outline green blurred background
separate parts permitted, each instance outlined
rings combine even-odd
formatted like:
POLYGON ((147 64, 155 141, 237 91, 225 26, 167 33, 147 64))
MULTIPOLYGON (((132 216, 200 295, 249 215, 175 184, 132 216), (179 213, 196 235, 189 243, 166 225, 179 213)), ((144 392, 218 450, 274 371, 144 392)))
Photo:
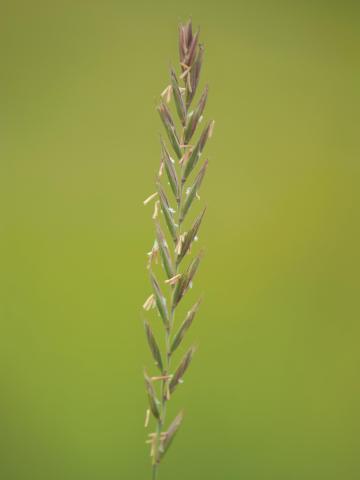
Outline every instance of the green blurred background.
POLYGON ((184 405, 187 419, 162 469, 161 479, 352 480, 360 478, 359 295, 360 119, 360 7, 357 1, 181 1, 131 2, 111 1, 1 1, 1 152, 0 419, 0 478, 6 480, 85 480, 145 479, 151 477, 143 423, 146 403, 141 368, 150 362, 141 324, 141 306, 149 292, 145 255, 152 243, 151 207, 143 207, 142 200, 153 191, 153 177, 158 165, 160 124, 155 108, 159 93, 166 87, 169 62, 177 60, 177 23, 191 15, 201 27, 206 53, 202 79, 210 84, 209 116, 216 119, 216 132, 207 150, 211 164, 201 195, 209 207, 200 240, 207 252, 194 290, 204 294, 204 304, 190 336, 199 346, 197 355, 170 413, 184 405))

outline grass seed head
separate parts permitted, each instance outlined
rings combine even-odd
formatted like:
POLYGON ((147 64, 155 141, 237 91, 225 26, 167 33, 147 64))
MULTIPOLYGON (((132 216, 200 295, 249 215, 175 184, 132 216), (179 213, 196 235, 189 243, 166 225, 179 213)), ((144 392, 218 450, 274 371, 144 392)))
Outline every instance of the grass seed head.
POLYGON ((149 405, 144 425, 149 425, 150 411, 156 423, 155 432, 148 435, 153 467, 153 479, 157 476, 158 466, 172 443, 183 421, 183 413, 178 414, 166 429, 166 418, 167 404, 180 384, 191 363, 195 349, 189 348, 174 371, 170 361, 172 356, 184 343, 199 308, 200 301, 196 302, 186 315, 179 327, 176 322, 177 308, 180 301, 186 302, 187 293, 192 286, 202 258, 201 252, 189 261, 188 267, 181 264, 185 256, 192 253, 192 245, 197 240, 205 209, 191 221, 185 231, 183 224, 191 215, 191 211, 206 173, 208 162, 204 162, 199 168, 200 158, 207 143, 213 132, 214 122, 210 122, 198 135, 199 125, 203 118, 208 96, 207 85, 199 99, 195 101, 199 85, 205 47, 199 43, 199 30, 194 33, 191 20, 179 26, 179 67, 170 69, 170 83, 161 94, 161 100, 157 109, 166 132, 165 139, 161 138, 161 154, 160 167, 156 182, 157 191, 145 200, 144 205, 154 200, 154 210, 152 215, 155 225, 156 239, 149 256, 148 266, 152 288, 152 292, 143 306, 146 311, 155 308, 163 321, 161 326, 164 331, 164 342, 158 342, 151 323, 146 320, 144 324, 147 341, 152 357, 161 374, 150 376, 144 371, 145 384, 149 405), (167 237, 171 238, 173 245, 169 247, 167 237), (188 184, 191 173, 196 177, 188 184), (161 269, 163 273, 160 278, 157 271, 161 269), (161 263, 156 260, 161 257, 161 263))

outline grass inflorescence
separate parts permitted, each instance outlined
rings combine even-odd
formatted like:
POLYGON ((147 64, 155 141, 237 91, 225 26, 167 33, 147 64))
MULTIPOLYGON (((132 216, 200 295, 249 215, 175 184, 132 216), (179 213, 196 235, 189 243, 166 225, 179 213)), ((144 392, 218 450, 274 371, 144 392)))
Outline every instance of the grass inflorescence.
POLYGON ((163 340, 157 339, 154 332, 159 326, 145 319, 144 323, 147 341, 157 370, 156 375, 151 375, 144 370, 144 376, 149 405, 144 425, 148 427, 152 416, 156 430, 148 435, 152 465, 152 478, 157 479, 158 468, 174 438, 183 420, 182 411, 166 426, 166 407, 172 396, 182 383, 183 378, 191 363, 195 350, 194 345, 187 349, 175 368, 172 367, 172 357, 181 347, 200 307, 200 299, 191 306, 184 318, 176 325, 175 318, 176 310, 192 286, 202 258, 202 251, 193 254, 194 246, 205 212, 205 207, 195 216, 190 214, 195 201, 199 198, 199 191, 208 166, 207 159, 201 165, 201 157, 207 143, 213 132, 214 122, 208 122, 201 132, 201 124, 208 95, 207 85, 196 103, 195 99, 199 84, 204 52, 204 47, 199 42, 199 31, 193 32, 192 21, 179 25, 179 74, 171 67, 169 78, 169 84, 162 93, 159 105, 157 109, 166 132, 166 139, 160 138, 161 155, 160 166, 156 179, 156 191, 145 200, 143 204, 154 203, 153 219, 155 224, 155 240, 149 255, 148 267, 150 276, 151 293, 142 307, 147 311, 155 308, 162 323, 163 340))

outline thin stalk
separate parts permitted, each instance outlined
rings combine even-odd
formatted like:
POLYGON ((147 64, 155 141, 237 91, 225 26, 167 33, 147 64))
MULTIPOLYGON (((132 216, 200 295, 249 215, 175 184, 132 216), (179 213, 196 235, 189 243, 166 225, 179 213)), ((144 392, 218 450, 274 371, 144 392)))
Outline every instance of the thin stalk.
POLYGON ((152 480, 156 480, 157 478, 158 465, 156 464, 154 464, 152 468, 152 480))

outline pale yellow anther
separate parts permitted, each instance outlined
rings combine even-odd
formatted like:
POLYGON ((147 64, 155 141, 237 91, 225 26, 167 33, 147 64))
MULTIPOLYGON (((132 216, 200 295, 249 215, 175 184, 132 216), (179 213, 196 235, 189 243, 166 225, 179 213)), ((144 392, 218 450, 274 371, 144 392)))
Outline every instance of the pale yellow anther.
POLYGON ((185 233, 181 235, 180 235, 177 243, 175 249, 175 253, 178 255, 182 254, 181 253, 183 243, 185 239, 186 233, 185 233))
POLYGON ((209 129, 209 133, 208 134, 209 138, 211 138, 213 134, 214 129, 215 121, 213 120, 210 125, 209 129))
POLYGON ((151 381, 168 380, 172 378, 172 376, 170 375, 164 375, 160 376, 157 376, 151 377, 151 381))
POLYGON ((164 162, 162 161, 160 165, 158 176, 161 177, 163 173, 164 169, 164 162))
POLYGON ((184 79, 189 74, 191 67, 187 67, 184 71, 180 76, 180 79, 184 79))
POLYGON ((190 79, 190 75, 188 75, 187 78, 187 82, 189 91, 192 93, 192 88, 190 79))
POLYGON ((168 85, 161 94, 162 99, 163 98, 165 97, 165 99, 166 103, 170 103, 171 99, 172 91, 172 86, 170 85, 168 85))
POLYGON ((153 219, 155 220, 158 216, 159 210, 160 202, 158 199, 155 203, 154 208, 154 212, 152 218, 153 219))
POLYGON ((180 273, 176 275, 166 280, 165 279, 165 283, 170 285, 174 285, 178 282, 182 275, 180 273))
POLYGON ((146 205, 158 195, 158 193, 156 192, 154 193, 148 197, 143 201, 143 204, 146 205))
POLYGON ((150 418, 150 409, 147 409, 146 412, 144 426, 146 428, 148 427, 150 418))
POLYGON ((148 311, 152 308, 155 308, 156 304, 155 298, 154 294, 151 294, 146 300, 143 305, 144 310, 148 311))

